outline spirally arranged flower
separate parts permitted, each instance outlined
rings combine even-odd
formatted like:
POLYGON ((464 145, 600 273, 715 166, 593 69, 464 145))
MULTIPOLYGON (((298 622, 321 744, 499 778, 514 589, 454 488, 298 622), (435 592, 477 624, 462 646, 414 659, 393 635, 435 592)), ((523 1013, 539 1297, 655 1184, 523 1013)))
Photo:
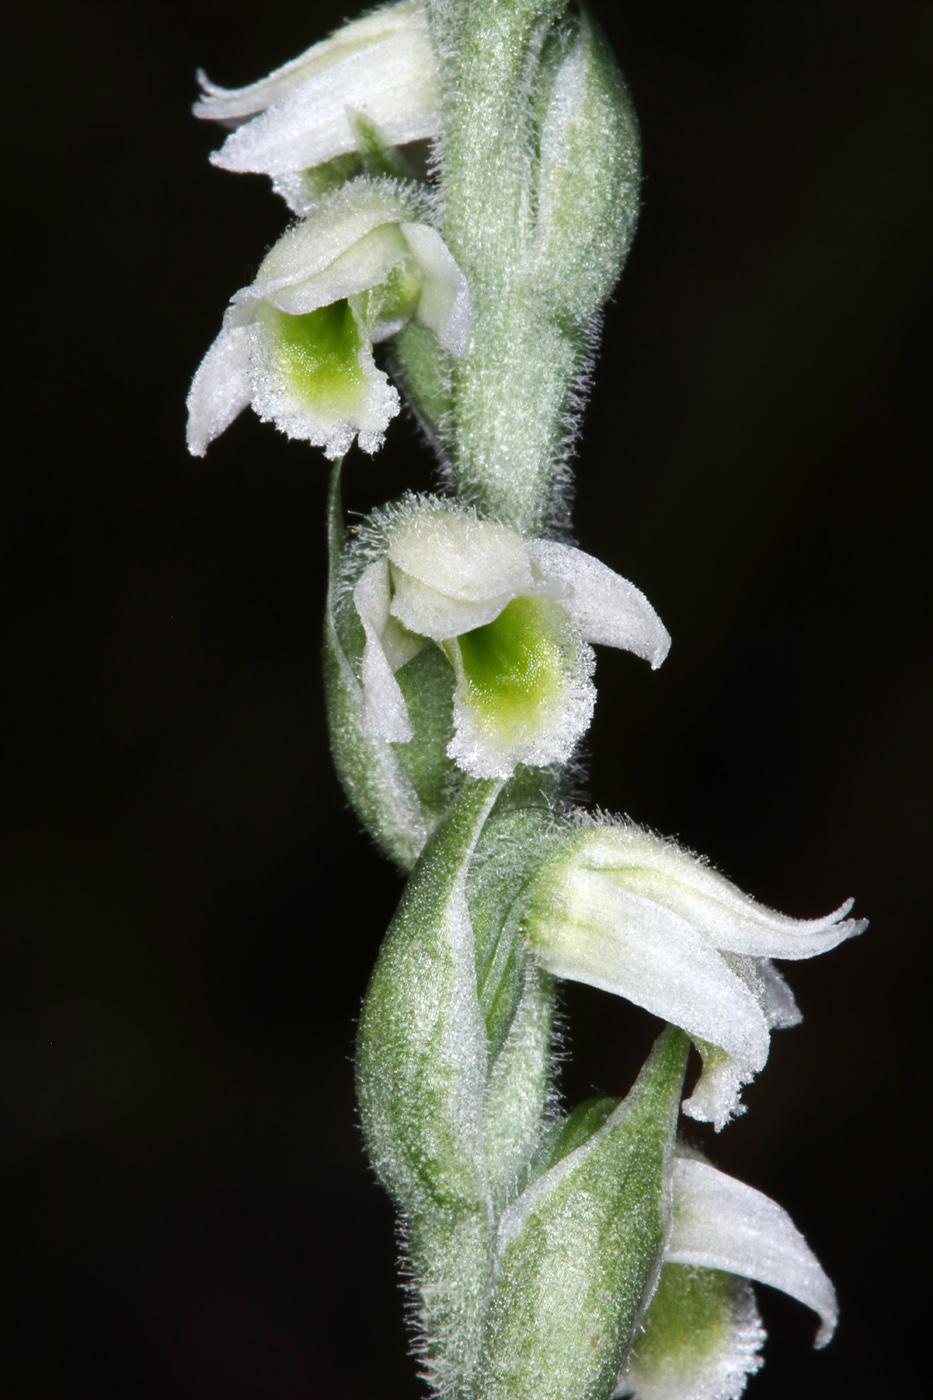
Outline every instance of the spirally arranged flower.
POLYGON ((508 777, 519 763, 538 766, 566 760, 589 724, 595 703, 593 642, 629 650, 658 667, 667 655, 671 638, 642 592, 587 553, 554 541, 525 539, 509 528, 450 505, 417 501, 399 513, 387 529, 384 553, 364 570, 352 595, 367 638, 362 658, 363 724, 368 733, 393 742, 408 742, 414 733, 395 673, 425 645, 440 645, 455 672, 453 735, 447 754, 473 777, 508 777))
POLYGON ((424 5, 416 0, 401 0, 344 25, 335 34, 255 83, 235 90, 221 88, 199 73, 203 95, 193 109, 196 116, 236 128, 210 160, 217 166, 234 172, 256 172, 271 175, 275 188, 297 213, 305 213, 331 180, 355 173, 360 120, 377 130, 386 142, 396 146, 438 136, 440 129, 440 91, 424 5))
POLYGON ((471 301, 465 280, 415 194, 393 181, 358 178, 327 196, 274 246, 260 266, 255 282, 234 294, 221 331, 194 377, 188 399, 188 445, 198 457, 247 405, 289 435, 322 447, 330 459, 345 454, 356 435, 363 449, 371 453, 381 445, 386 427, 399 408, 398 394, 373 359, 372 345, 393 335, 413 316, 430 328, 447 351, 462 355, 469 339, 471 301))
POLYGON ((627 1362, 617 1395, 642 1400, 738 1400, 748 1377, 762 1366, 759 1350, 766 1338, 748 1279, 776 1287, 816 1311, 822 1322, 814 1345, 824 1347, 832 1337, 839 1311, 831 1281, 785 1211, 762 1193, 721 1172, 684 1147, 679 1148, 673 1167, 673 1223, 657 1288, 627 1362))
POLYGON ((582 818, 547 858, 524 897, 526 931, 539 960, 552 974, 612 991, 687 1031, 705 1062, 699 1082, 683 1107, 687 1115, 722 1126, 740 1109, 739 1092, 766 1063, 771 1029, 796 1025, 801 1018, 792 993, 770 959, 805 959, 824 952, 864 930, 868 921, 846 919, 852 900, 822 919, 797 920, 762 907, 702 860, 634 824, 582 818))

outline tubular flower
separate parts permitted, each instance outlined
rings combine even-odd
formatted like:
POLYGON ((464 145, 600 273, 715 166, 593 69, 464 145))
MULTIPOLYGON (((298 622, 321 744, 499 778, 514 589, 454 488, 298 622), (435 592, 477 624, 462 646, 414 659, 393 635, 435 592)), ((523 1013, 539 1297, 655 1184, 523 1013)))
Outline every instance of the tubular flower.
POLYGON ((418 503, 398 515, 387 530, 384 551, 361 575, 352 596, 366 636, 362 659, 363 725, 368 733, 396 743, 412 739, 413 729, 395 673, 422 648, 433 642, 443 649, 455 673, 453 737, 446 752, 473 777, 508 777, 519 763, 538 766, 566 760, 590 722, 595 700, 591 641, 626 649, 659 667, 671 642, 656 613, 639 590, 588 554, 554 541, 526 540, 512 530, 457 508, 418 503))
POLYGON ((283 236, 264 259, 253 284, 234 294, 221 330, 194 377, 188 399, 188 446, 198 457, 250 402, 263 421, 272 421, 290 437, 308 440, 332 458, 345 454, 357 433, 362 449, 372 453, 381 445, 388 422, 399 410, 398 394, 372 360, 372 344, 396 333, 413 316, 429 327, 446 350, 462 355, 469 337, 471 302, 466 283, 439 234, 424 218, 424 210, 407 190, 390 181, 359 178, 328 196, 304 219, 283 236))
POLYGON ((801 1019, 790 990, 769 959, 810 958, 863 931, 868 921, 845 919, 853 900, 819 920, 796 920, 760 906, 702 860, 635 825, 582 822, 541 866, 525 897, 525 927, 539 960, 550 973, 613 991, 687 1031, 704 1058, 703 1074, 683 1110, 692 1117, 713 1122, 718 1130, 740 1109, 739 1091, 766 1063, 771 1029, 794 1025, 801 1019))
POLYGON ((210 160, 216 165, 231 171, 267 173, 295 211, 303 214, 331 176, 338 178, 355 165, 358 118, 376 128, 392 146, 438 136, 440 129, 440 93, 424 4, 403 0, 343 26, 334 35, 252 85, 232 91, 218 87, 198 72, 203 94, 193 109, 197 117, 215 120, 236 128, 210 160))
POLYGON ((815 1310, 822 1322, 814 1345, 822 1348, 831 1339, 839 1313, 832 1283, 785 1211, 766 1196, 680 1149, 673 1170, 673 1226, 658 1284, 616 1393, 640 1400, 739 1400, 748 1378, 763 1364, 758 1354, 765 1337, 748 1279, 774 1286, 815 1310))

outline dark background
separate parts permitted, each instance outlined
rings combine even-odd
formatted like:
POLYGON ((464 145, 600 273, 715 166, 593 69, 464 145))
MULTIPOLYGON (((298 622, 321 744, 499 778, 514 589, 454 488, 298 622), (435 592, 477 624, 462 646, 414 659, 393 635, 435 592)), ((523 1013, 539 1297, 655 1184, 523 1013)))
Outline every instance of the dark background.
MULTIPOLYGON (((287 219, 264 179, 219 173, 205 161, 219 134, 189 117, 197 63, 230 86, 258 77, 334 26, 339 4, 85 3, 7 7, 5 327, 16 367, 8 419, 8 655, 0 971, 1 1393, 8 1400, 409 1400, 420 1393, 406 1351, 390 1209, 364 1164, 352 1104, 353 1020, 400 885, 346 812, 324 739, 318 652, 324 577, 325 460, 245 414, 199 462, 184 454, 184 393, 231 293, 246 282, 287 219)), ((920 1388, 917 1233, 928 1212, 919 1146, 926 1123, 927 772, 924 626, 930 591, 923 379, 928 326, 930 6, 916 3, 689 3, 597 4, 631 85, 645 136, 644 211, 633 254, 613 306, 578 465, 578 541, 645 589, 674 635, 673 653, 657 676, 627 654, 602 652, 592 740, 592 800, 682 838, 765 902, 796 915, 820 915, 854 892, 872 930, 827 957, 787 968, 806 1022, 774 1037, 770 1066, 746 1095, 750 1113, 720 1136, 691 1129, 720 1166, 778 1198, 802 1228, 839 1288, 843 1321, 828 1351, 810 1351, 815 1320, 800 1306, 761 1288, 770 1363, 747 1391, 758 1400, 903 1396, 920 1388)), ((564 1000, 576 1058, 564 1074, 568 1096, 626 1091, 658 1025, 612 997, 573 986, 564 1000)), ((348 504, 360 510, 430 479, 431 465, 409 422, 396 421, 381 455, 348 460, 348 504)))

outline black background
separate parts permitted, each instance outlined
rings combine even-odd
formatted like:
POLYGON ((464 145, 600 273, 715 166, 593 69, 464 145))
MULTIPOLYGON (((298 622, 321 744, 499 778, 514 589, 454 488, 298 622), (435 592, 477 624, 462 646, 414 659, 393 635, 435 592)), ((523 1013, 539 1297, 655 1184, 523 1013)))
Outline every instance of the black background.
MULTIPOLYGON (((420 1393, 406 1349, 390 1210, 363 1162, 352 1102, 353 1020, 400 884, 346 812, 324 739, 318 655, 326 462, 246 414, 197 462, 184 454, 184 395, 231 292, 246 282, 287 219, 264 179, 219 173, 205 161, 219 134, 188 116, 197 63, 229 86, 257 78, 338 23, 342 7, 323 3, 73 3, 7 7, 5 332, 8 346, 8 607, 0 986, 1 1394, 11 1400, 402 1400, 420 1393)), ((644 210, 634 250, 613 306, 578 464, 577 539, 645 590, 675 637, 670 659, 656 676, 627 654, 602 652, 591 752, 593 801, 679 836, 765 902, 795 915, 821 914, 854 892, 872 930, 826 957, 788 968, 806 1022, 774 1037, 770 1065, 746 1095, 749 1113, 720 1136, 691 1129, 720 1166, 778 1198, 802 1228, 839 1288, 843 1321, 827 1352, 809 1350, 815 1322, 805 1309, 762 1288, 770 1364, 747 1390, 756 1399, 907 1396, 919 1387, 918 1233, 927 1214, 920 1146, 927 1116, 924 954, 928 938, 924 626, 929 595, 923 375, 928 312, 930 6, 916 3, 656 3, 597 4, 632 88, 644 136, 644 210)), ((575 1058, 563 1076, 568 1095, 626 1091, 658 1024, 610 996, 571 986, 564 1000, 575 1058)), ((381 455, 348 459, 348 504, 361 510, 432 478, 411 423, 397 421, 381 455)))

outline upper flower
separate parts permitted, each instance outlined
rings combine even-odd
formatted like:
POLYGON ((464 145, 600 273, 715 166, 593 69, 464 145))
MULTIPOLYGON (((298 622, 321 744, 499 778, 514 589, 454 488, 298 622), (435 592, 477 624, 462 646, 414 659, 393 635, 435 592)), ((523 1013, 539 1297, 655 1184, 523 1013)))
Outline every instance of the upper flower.
POLYGON ((589 555, 554 541, 526 540, 512 530, 456 507, 416 503, 388 524, 384 551, 360 576, 353 599, 367 637, 362 659, 365 729, 387 740, 406 742, 414 735, 395 672, 431 641, 442 648, 455 671, 454 736, 446 751, 461 767, 474 777, 508 777, 519 763, 540 766, 566 760, 590 722, 594 704, 592 641, 630 650, 657 667, 666 657, 671 638, 641 591, 589 555))
POLYGON ((812 1251, 785 1211, 762 1193, 722 1173, 681 1146, 673 1164, 673 1225, 656 1291, 630 1355, 617 1394, 634 1396, 636 1400, 737 1400, 745 1388, 746 1378, 762 1365, 758 1352, 765 1339, 748 1279, 776 1287, 818 1312, 822 1323, 814 1345, 822 1348, 831 1338, 839 1315, 834 1288, 812 1251))
POLYGON ((867 927, 865 920, 846 920, 852 900, 820 920, 796 920, 762 907, 698 858, 633 824, 617 825, 603 822, 581 825, 562 840, 542 866, 525 896, 525 928, 541 962, 553 974, 613 991, 689 1032, 704 1060, 703 1074, 683 1110, 720 1128, 740 1109, 739 1091, 766 1063, 771 1029, 796 1024, 801 1018, 791 992, 769 959, 803 959, 828 950, 867 927))
POLYGON ((220 89, 199 72, 203 95, 194 108, 194 115, 237 127, 211 159, 214 164, 233 171, 251 171, 271 174, 278 190, 298 213, 306 211, 318 181, 304 179, 305 173, 355 152, 358 143, 357 118, 361 116, 394 145, 437 136, 440 129, 440 94, 424 5, 416 0, 402 0, 343 26, 334 35, 252 85, 236 90, 220 89))
POLYGON ((250 403, 263 420, 273 420, 284 433, 322 447, 330 458, 345 454, 357 433, 362 448, 370 453, 380 446, 387 424, 399 409, 398 394, 372 360, 372 344, 396 333, 412 315, 429 327, 449 352, 462 354, 469 338, 471 303, 465 280, 413 194, 390 181, 359 178, 328 196, 283 237, 263 260, 254 283, 233 295, 222 329, 194 377, 188 399, 188 445, 193 455, 203 455, 207 446, 250 403))

